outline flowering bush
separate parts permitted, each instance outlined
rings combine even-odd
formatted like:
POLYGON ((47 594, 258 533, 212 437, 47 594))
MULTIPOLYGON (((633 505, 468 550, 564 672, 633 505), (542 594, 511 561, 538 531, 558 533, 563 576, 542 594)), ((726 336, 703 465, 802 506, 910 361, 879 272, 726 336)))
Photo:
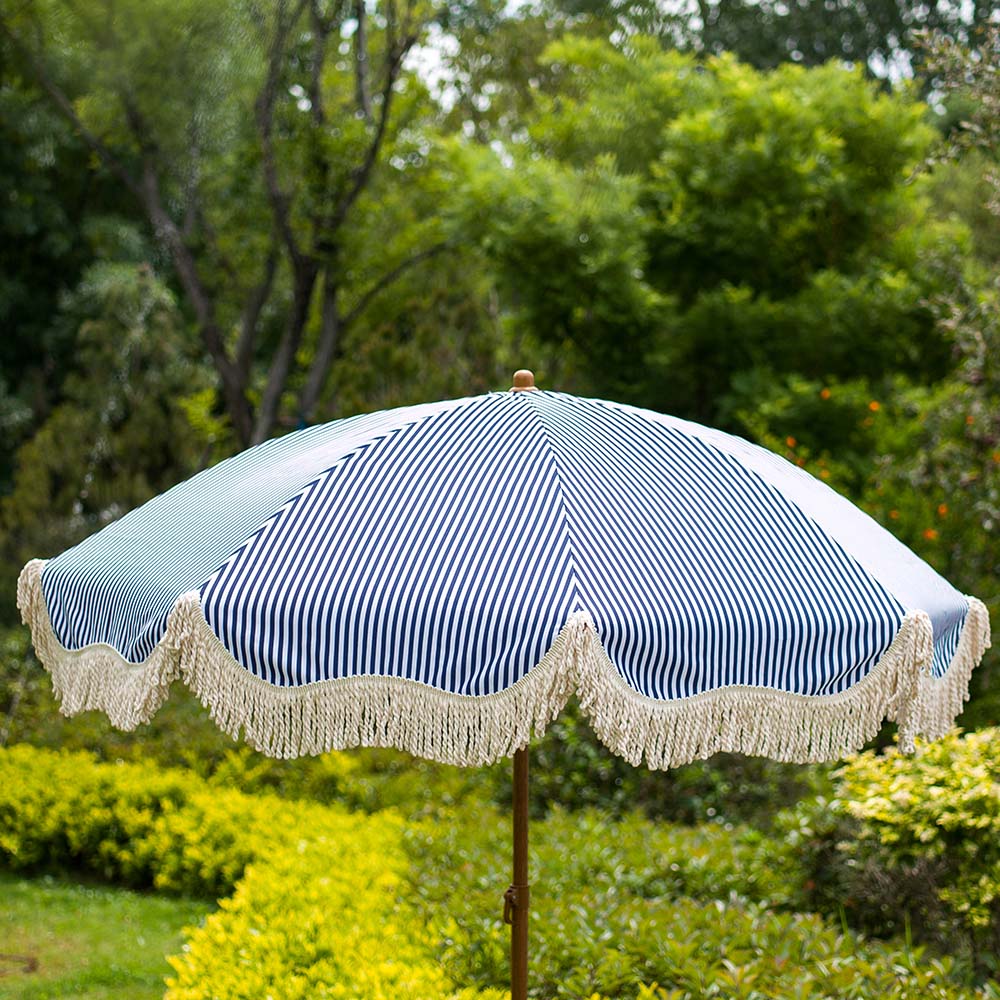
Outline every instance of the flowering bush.
POLYGON ((935 743, 919 745, 915 756, 904 756, 893 750, 858 754, 837 773, 837 794, 831 801, 813 800, 785 818, 781 824, 811 873, 815 906, 830 910, 841 909, 851 922, 879 935, 906 933, 963 957, 980 976, 996 975, 1000 962, 1000 729, 995 728, 962 735, 958 731, 935 743))

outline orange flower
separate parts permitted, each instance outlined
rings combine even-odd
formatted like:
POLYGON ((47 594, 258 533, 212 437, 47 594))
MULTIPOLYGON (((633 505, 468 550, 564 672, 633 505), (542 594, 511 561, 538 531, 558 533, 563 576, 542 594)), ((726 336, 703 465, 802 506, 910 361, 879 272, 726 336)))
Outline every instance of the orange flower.
POLYGON ((805 459, 801 457, 796 460, 796 465, 800 467, 804 467, 805 463, 805 459))
POLYGON ((873 412, 876 412, 880 410, 880 403, 875 400, 871 400, 868 405, 868 409, 873 412))
POLYGON ((830 473, 828 469, 822 468, 819 474, 821 478, 825 480, 830 477, 830 473))
POLYGON ((894 510, 890 510, 889 515, 890 519, 897 520, 900 516, 898 510, 892 509, 894 510))
POLYGON ((933 540, 937 539, 938 535, 937 529, 929 528, 924 530, 923 534, 924 538, 929 540, 933 540))
POLYGON ((820 392, 820 397, 824 400, 830 399, 832 394, 830 388, 824 387, 820 392))
POLYGON ((966 416, 965 421, 966 425, 972 425, 974 422, 974 416, 970 414, 966 416))
POLYGON ((1000 464, 1000 451, 994 451, 992 454, 992 461, 997 464, 1000 464))
POLYGON ((795 448, 797 443, 796 439, 791 436, 787 436, 785 444, 790 448, 795 448))
POLYGON ((944 517, 948 514, 948 508, 946 504, 942 503, 937 508, 937 512, 939 516, 944 517))

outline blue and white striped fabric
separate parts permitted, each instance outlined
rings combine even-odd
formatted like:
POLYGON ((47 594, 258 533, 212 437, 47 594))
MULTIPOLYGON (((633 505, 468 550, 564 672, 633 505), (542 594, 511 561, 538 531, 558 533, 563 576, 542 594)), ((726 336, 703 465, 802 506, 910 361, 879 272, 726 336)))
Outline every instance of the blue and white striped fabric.
MULTIPOLYGON (((588 659, 579 634, 538 704, 526 709, 536 730, 575 692, 602 719, 597 731, 627 728, 632 695, 647 728, 684 726, 656 706, 701 705, 712 692, 751 692, 770 706, 839 705, 854 719, 864 712, 847 695, 870 679, 918 612, 933 630, 933 652, 917 669, 944 679, 965 635, 970 602, 872 520, 821 483, 771 453, 720 432, 619 404, 535 391, 500 393, 378 413, 305 430, 243 453, 170 490, 43 566, 39 590, 59 651, 103 650, 104 678, 88 673, 86 704, 107 709, 111 698, 95 693, 109 682, 108 646, 126 670, 168 647, 177 653, 180 674, 193 625, 169 637, 171 615, 184 593, 196 604, 202 652, 189 651, 191 663, 227 663, 230 681, 201 684, 199 692, 231 729, 260 727, 262 716, 289 711, 280 692, 344 689, 323 707, 333 736, 317 732, 320 701, 298 698, 296 732, 307 722, 312 736, 285 738, 280 753, 291 754, 356 742, 389 742, 461 763, 489 759, 523 741, 524 732, 493 735, 486 751, 469 730, 445 753, 431 737, 398 736, 402 729, 445 723, 403 717, 435 711, 444 718, 476 699, 525 699, 529 675, 555 671, 547 657, 561 633, 576 621, 594 644, 588 659), (360 681, 399 694, 366 701, 367 735, 345 723, 343 692, 360 681), (596 655, 619 696, 613 704, 590 692, 598 675, 582 676, 596 655), (240 707, 219 708, 214 702, 241 674, 250 686, 240 707), (435 702, 408 697, 414 690, 445 696, 435 702)), ((739 736, 725 732, 728 708, 712 710, 712 738, 656 759, 662 764, 723 747, 771 753, 767 733, 753 732, 756 710, 740 715, 739 736)), ((900 678, 882 684, 878 714, 904 714, 900 678)), ((786 715, 811 729, 806 757, 818 754, 817 718, 790 707, 786 715)), ((978 658, 986 641, 980 615, 963 660, 978 658)), ((68 671, 88 672, 78 656, 59 669, 66 693, 74 687, 68 671)), ((828 745, 834 755, 871 732, 867 716, 863 732, 828 745)), ((498 726, 496 714, 463 725, 498 726)), ((778 757, 799 752, 773 744, 778 757)))

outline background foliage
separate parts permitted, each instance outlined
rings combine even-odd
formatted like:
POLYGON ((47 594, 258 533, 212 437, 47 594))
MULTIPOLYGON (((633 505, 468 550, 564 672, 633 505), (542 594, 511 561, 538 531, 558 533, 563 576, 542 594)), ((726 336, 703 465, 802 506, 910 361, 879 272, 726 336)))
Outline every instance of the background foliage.
MULTIPOLYGON (((0 583, 7 594, 27 558, 52 555, 181 478, 263 436, 364 410, 505 386, 509 369, 533 361, 543 384, 631 401, 720 426, 764 443, 850 496, 964 590, 982 597, 996 616, 1000 570, 1000 337, 997 36, 976 4, 962 21, 942 9, 888 3, 868 9, 866 42, 839 7, 837 45, 827 15, 799 5, 794 16, 769 5, 702 4, 697 15, 671 23, 643 5, 531 3, 510 11, 484 1, 463 7, 292 2, 79 6, 58 0, 34 0, 0 7, 3 110, 0 315, 10 331, 0 346, 0 583), (736 44, 733 29, 751 19, 760 50, 736 44)), ((996 653, 979 669, 966 725, 997 722, 996 653)), ((12 730, 30 669, 11 654, 0 678, 12 730)), ((0 602, 0 623, 15 624, 13 600, 0 602)))
MULTIPOLYGON (((777 834, 719 821, 695 827, 652 821, 635 813, 616 820, 602 810, 555 811, 535 826, 531 861, 536 890, 545 901, 533 918, 534 990, 542 997, 664 998, 789 996, 995 998, 997 907, 996 797, 990 793, 1000 772, 996 729, 963 738, 956 734, 914 758, 868 753, 853 760, 837 775, 833 798, 810 797, 783 817, 777 834), (881 939, 863 938, 847 921, 881 939)), ((6 867, 31 872, 82 869, 114 884, 224 898, 218 910, 189 932, 166 995, 170 999, 330 996, 500 998, 507 973, 507 931, 497 904, 508 866, 506 818, 472 793, 459 794, 433 817, 405 816, 390 808, 371 815, 259 793, 248 794, 150 763, 100 763, 87 754, 19 746, 0 751, 0 860, 6 867)))

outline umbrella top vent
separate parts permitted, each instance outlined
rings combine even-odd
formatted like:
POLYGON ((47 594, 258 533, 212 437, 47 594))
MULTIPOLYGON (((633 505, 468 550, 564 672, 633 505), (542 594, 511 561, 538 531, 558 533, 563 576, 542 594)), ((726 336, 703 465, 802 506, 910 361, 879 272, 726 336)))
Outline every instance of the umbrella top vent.
POLYGON ((536 391, 537 387, 535 385, 533 371, 521 369, 514 373, 511 391, 515 392, 528 391, 536 391))

